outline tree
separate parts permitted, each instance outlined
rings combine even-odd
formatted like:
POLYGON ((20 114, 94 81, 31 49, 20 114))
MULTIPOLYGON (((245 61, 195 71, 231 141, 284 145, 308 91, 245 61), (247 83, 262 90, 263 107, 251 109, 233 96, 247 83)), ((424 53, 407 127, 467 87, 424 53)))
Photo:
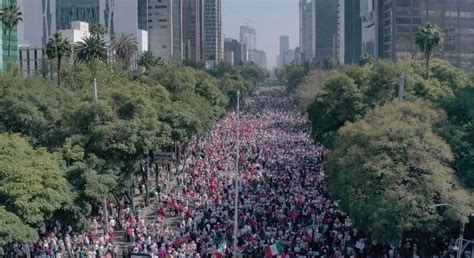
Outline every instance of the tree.
POLYGON ((373 63, 373 59, 371 55, 367 53, 363 54, 360 58, 359 65, 361 66, 368 65, 372 65, 373 63))
POLYGON ((324 84, 324 88, 318 92, 313 102, 308 108, 308 114, 313 126, 313 134, 317 140, 330 146, 333 140, 335 132, 347 122, 355 121, 358 118, 364 114, 366 106, 364 102, 364 95, 360 88, 355 84, 353 80, 346 75, 341 73, 338 73, 328 78, 324 84))
POLYGON ((291 64, 286 66, 285 66, 281 72, 280 73, 279 78, 282 84, 283 84, 288 87, 287 88, 289 92, 294 92, 299 84, 302 82, 306 74, 306 72, 304 68, 296 64, 291 64))
POLYGON ((68 39, 63 37, 62 33, 58 32, 54 34, 53 33, 53 37, 49 39, 48 43, 46 47, 46 53, 49 59, 57 58, 57 85, 60 86, 61 78, 61 65, 62 57, 67 57, 71 56, 72 52, 72 47, 68 39))
POLYGON ((416 34, 416 39, 415 41, 418 46, 422 52, 424 52, 425 59, 426 65, 426 78, 430 77, 429 76, 429 71, 430 59, 432 54, 432 50, 442 45, 443 41, 443 35, 435 24, 427 23, 426 25, 420 28, 416 34))
POLYGON ((164 63, 161 57, 156 57, 151 50, 147 50, 140 53, 137 63, 138 65, 143 67, 147 70, 149 70, 154 66, 159 65, 163 65, 164 63))
POLYGON ((5 134, 0 134, 0 198, 6 210, 16 215, 26 224, 36 229, 40 229, 43 222, 51 218, 54 212, 72 201, 72 196, 69 185, 55 158, 44 149, 39 149, 35 150, 25 139, 17 135, 5 134))
POLYGON ((90 29, 90 33, 91 35, 96 37, 103 38, 104 36, 108 31, 107 27, 99 23, 94 23, 91 27, 90 29))
POLYGON ((120 34, 119 36, 114 38, 112 41, 111 46, 111 50, 114 51, 116 56, 123 62, 124 68, 125 70, 129 68, 130 64, 130 61, 133 55, 137 50, 137 43, 133 35, 120 34))
POLYGON ((75 49, 76 55, 79 61, 79 62, 90 63, 96 60, 106 61, 108 56, 108 50, 106 42, 102 39, 100 37, 91 35, 91 36, 84 38, 83 42, 79 42, 75 49))
POLYGON ((10 58, 11 50, 11 36, 12 32, 22 20, 22 12, 21 12, 19 7, 15 4, 11 4, 5 6, 1 9, 0 18, 2 21, 3 25, 5 25, 8 31, 8 44, 7 57, 10 58))
POLYGON ((7 211, 4 207, 0 206, 0 247, 10 244, 14 242, 18 241, 26 243, 31 243, 38 240, 38 236, 37 231, 32 228, 24 223, 18 216, 13 213, 7 211))
POLYGON ((438 222, 445 219, 458 222, 467 220, 467 215, 472 209, 472 197, 456 179, 450 167, 450 163, 454 158, 448 145, 436 132, 436 125, 446 120, 445 112, 424 101, 418 100, 414 102, 407 101, 403 102, 396 101, 377 107, 362 119, 354 123, 349 123, 339 130, 334 146, 334 150, 328 157, 327 170, 329 189, 332 196, 340 201, 342 208, 348 211, 356 226, 375 240, 387 243, 401 240, 407 237, 423 238, 438 231, 442 224, 438 222), (444 210, 437 210, 434 205, 447 202, 455 209, 446 209, 444 214, 439 214, 444 210))

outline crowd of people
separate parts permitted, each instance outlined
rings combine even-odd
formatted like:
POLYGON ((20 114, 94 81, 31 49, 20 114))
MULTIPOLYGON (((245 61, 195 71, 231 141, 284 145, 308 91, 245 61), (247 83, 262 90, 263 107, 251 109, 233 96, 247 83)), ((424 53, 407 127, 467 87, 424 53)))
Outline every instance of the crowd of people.
MULTIPOLYGON (((154 219, 147 219, 140 208, 132 210, 128 208, 118 210, 111 202, 108 207, 110 217, 108 234, 97 234, 97 228, 105 227, 100 220, 91 221, 91 230, 82 234, 74 234, 71 229, 61 230, 60 225, 51 225, 50 234, 46 235, 35 244, 27 247, 46 257, 126 257, 132 254, 146 254, 152 257, 164 258, 173 257, 229 257, 233 254, 235 181, 237 174, 239 179, 238 195, 238 253, 244 257, 416 257, 418 250, 416 240, 410 240, 392 245, 380 244, 361 235, 353 226, 350 217, 328 196, 323 165, 326 150, 321 146, 315 145, 310 136, 310 125, 307 119, 296 111, 282 87, 259 88, 254 96, 246 100, 244 107, 240 113, 233 112, 216 124, 213 130, 205 137, 194 139, 188 146, 183 162, 176 171, 176 184, 167 187, 160 192, 153 204, 154 219), (121 252, 113 241, 117 227, 123 231, 123 239, 131 248, 121 252), (238 139, 241 147, 236 149, 238 139)), ((431 257, 449 257, 452 253, 453 242, 448 238, 431 239, 431 257)))
MULTIPOLYGON (((134 228, 135 239, 132 251, 150 254, 154 257, 228 257, 233 254, 234 200, 236 193, 234 183, 236 172, 237 138, 240 142, 238 168, 239 187, 238 232, 238 252, 244 257, 269 257, 277 254, 283 257, 416 257, 418 252, 416 240, 408 240, 400 246, 380 244, 363 236, 353 227, 350 217, 333 201, 329 198, 324 180, 323 159, 326 152, 324 148, 313 143, 310 136, 310 125, 307 119, 296 111, 282 87, 261 88, 252 98, 248 98, 240 115, 234 112, 218 123, 206 137, 193 140, 186 151, 186 158, 178 171, 182 184, 163 192, 156 205, 158 219, 149 224, 140 224, 134 228), (177 225, 173 227, 165 219, 175 213, 178 217, 177 225)), ((453 244, 449 238, 432 240, 432 257, 449 257, 453 244)))

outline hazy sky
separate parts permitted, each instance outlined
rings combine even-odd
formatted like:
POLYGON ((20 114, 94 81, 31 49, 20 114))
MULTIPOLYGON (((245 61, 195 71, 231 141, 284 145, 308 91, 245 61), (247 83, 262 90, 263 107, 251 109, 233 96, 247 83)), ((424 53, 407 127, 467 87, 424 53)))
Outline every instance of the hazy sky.
POLYGON ((257 39, 257 48, 266 52, 268 65, 269 69, 276 65, 276 56, 279 51, 279 35, 288 35, 290 38, 290 48, 294 48, 298 46, 299 42, 299 19, 298 0, 222 0, 223 10, 223 28, 225 36, 239 40, 239 34, 240 26, 247 24, 256 29, 257 39))

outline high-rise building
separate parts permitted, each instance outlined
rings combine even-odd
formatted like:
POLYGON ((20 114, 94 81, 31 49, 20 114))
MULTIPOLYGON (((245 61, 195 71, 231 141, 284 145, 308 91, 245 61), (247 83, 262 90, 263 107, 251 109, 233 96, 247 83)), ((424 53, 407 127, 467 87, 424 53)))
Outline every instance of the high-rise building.
MULTIPOLYGON (((18 60, 18 41, 17 28, 15 28, 10 32, 6 25, 2 23, 2 33, 0 41, 1 43, 2 58, 0 58, 0 67, 4 72, 10 59, 14 61, 18 60)), ((8 5, 17 4, 17 0, 0 0, 1 7, 8 5)))
POLYGON ((285 36, 284 34, 284 36, 280 36, 279 41, 279 56, 277 64, 279 66, 289 63, 287 59, 286 61, 286 52, 289 51, 289 36, 285 36))
POLYGON ((361 54, 362 32, 361 5, 361 1, 343 0, 338 0, 337 9, 337 41, 336 45, 337 51, 337 58, 340 64, 354 64, 359 62, 361 54))
POLYGON ((246 48, 245 44, 243 44, 235 39, 229 38, 225 38, 224 41, 224 52, 233 52, 233 55, 234 65, 240 65, 246 62, 245 55, 246 57, 246 48))
POLYGON ((256 31, 255 29, 248 26, 241 26, 240 29, 240 42, 246 45, 247 46, 247 50, 252 50, 257 49, 256 35, 256 31))
POLYGON ((267 61, 266 54, 264 51, 255 49, 250 49, 252 50, 247 50, 249 57, 249 62, 252 62, 259 67, 265 69, 267 68, 267 61))
POLYGON ((313 23, 313 40, 314 58, 317 63, 321 63, 328 59, 336 57, 337 23, 337 1, 333 0, 313 0, 313 10, 312 15, 313 23))
POLYGON ((184 58, 189 60, 196 61, 201 60, 202 56, 202 48, 201 44, 202 38, 202 0, 184 0, 182 8, 183 8, 183 19, 182 23, 183 37, 183 44, 184 58))
POLYGON ((182 45, 182 32, 181 28, 182 22, 181 23, 182 15, 181 0, 149 0, 148 23, 149 48, 155 55, 162 57, 165 61, 170 62, 178 60, 182 60, 182 45))
POLYGON ((414 0, 408 1, 382 0, 383 5, 378 6, 379 22, 378 36, 379 40, 378 44, 379 56, 385 58, 389 58, 395 61, 405 56, 413 56, 420 52, 415 43, 415 35, 419 28, 428 22, 438 25, 440 31, 444 33, 444 43, 442 47, 434 52, 435 56, 446 59, 453 64, 462 68, 470 68, 474 63, 474 2, 470 0, 414 0))
POLYGON ((360 13, 362 22, 361 35, 361 55, 369 54, 374 60, 378 58, 377 40, 378 30, 378 23, 377 19, 378 15, 377 1, 373 0, 361 0, 361 7, 360 13))
POLYGON ((314 57, 313 32, 314 34, 313 25, 313 0, 299 0, 299 25, 300 49, 302 62, 311 61, 314 57))
POLYGON ((222 29, 222 0, 203 0, 203 58, 206 63, 206 67, 211 67, 223 60, 224 56, 224 49, 222 29))
POLYGON ((24 46, 40 47, 46 45, 50 37, 58 30, 64 30, 71 29, 71 25, 73 21, 88 22, 91 26, 98 22, 108 28, 108 32, 105 38, 109 40, 111 36, 123 33, 135 36, 138 40, 144 36, 146 37, 147 23, 147 18, 148 4, 147 0, 40 0, 18 0, 18 5, 23 14, 23 20, 19 25, 19 45, 24 46))

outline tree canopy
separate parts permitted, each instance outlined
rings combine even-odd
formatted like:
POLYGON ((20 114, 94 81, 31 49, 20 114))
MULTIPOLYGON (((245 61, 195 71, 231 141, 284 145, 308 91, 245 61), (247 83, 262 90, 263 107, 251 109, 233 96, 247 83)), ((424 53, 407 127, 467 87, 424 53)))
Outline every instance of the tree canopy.
POLYGON ((418 236, 439 230, 439 223, 443 218, 435 208, 436 204, 447 203, 457 208, 447 216, 453 220, 467 220, 467 216, 472 208, 471 196, 461 186, 454 176, 449 164, 454 158, 448 144, 436 133, 435 125, 446 119, 444 112, 421 100, 413 102, 402 102, 396 101, 377 107, 362 119, 354 123, 349 123, 339 130, 334 146, 334 150, 328 158, 327 170, 330 191, 334 197, 341 200, 342 207, 347 210, 357 225, 370 235, 373 239, 387 242, 400 240, 404 237, 418 236))

